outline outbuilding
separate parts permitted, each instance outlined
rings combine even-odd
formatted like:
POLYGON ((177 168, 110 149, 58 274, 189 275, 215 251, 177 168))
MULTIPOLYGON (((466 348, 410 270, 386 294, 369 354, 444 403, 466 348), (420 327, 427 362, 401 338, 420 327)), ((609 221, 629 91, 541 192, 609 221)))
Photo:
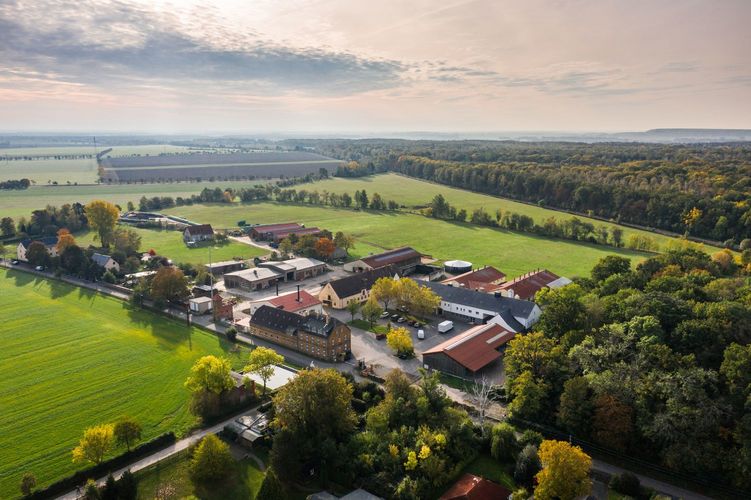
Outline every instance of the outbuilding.
POLYGON ((212 308, 212 298, 208 297, 194 297, 189 300, 189 305, 190 311, 196 314, 204 314, 209 312, 212 308))
POLYGON ((449 273, 454 274, 460 274, 470 272, 472 269, 472 263, 466 261, 460 260, 452 260, 444 262, 444 270, 449 273))

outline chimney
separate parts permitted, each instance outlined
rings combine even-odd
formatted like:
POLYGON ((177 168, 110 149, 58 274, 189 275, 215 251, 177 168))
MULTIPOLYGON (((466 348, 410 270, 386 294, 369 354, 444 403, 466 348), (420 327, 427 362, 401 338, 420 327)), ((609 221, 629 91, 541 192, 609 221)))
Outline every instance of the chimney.
POLYGON ((276 296, 280 295, 279 294, 279 286, 278 281, 274 284, 276 284, 276 296))
POLYGON ((298 283, 297 288, 297 302, 301 302, 300 291, 300 286, 298 283))

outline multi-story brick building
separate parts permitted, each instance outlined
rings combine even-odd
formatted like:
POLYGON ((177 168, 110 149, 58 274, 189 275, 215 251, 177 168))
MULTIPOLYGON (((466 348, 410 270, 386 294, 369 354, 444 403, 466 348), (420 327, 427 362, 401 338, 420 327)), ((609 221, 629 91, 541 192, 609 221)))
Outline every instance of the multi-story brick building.
POLYGON ((311 314, 304 316, 266 305, 257 309, 250 319, 248 329, 251 334, 319 359, 334 362, 346 359, 351 349, 351 332, 348 326, 335 318, 320 314, 311 314))

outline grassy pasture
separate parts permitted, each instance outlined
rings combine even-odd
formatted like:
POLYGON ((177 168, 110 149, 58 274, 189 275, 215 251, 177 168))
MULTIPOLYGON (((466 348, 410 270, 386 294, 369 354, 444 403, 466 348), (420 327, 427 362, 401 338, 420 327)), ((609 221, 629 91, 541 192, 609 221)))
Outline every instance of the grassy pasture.
MULTIPOLYGON (((167 257, 178 263, 205 264, 209 262, 208 243, 193 248, 187 247, 182 239, 182 232, 178 231, 138 228, 131 228, 142 237, 141 251, 146 251, 153 249, 159 254, 167 257)), ((247 260, 268 253, 259 248, 228 240, 227 244, 217 245, 211 245, 211 260, 215 262, 232 259, 237 256, 247 260)), ((76 235, 76 240, 79 245, 85 247, 91 244, 98 247, 98 243, 94 239, 94 232, 88 231, 76 235)))
POLYGON ((98 180, 96 160, 92 159, 39 159, 6 161, 0 152, 0 180, 18 179, 27 178, 41 186, 55 181, 59 184, 74 183, 85 184, 94 183, 98 180))
POLYGON ((182 434, 196 423, 188 408, 188 394, 183 384, 191 366, 200 357, 208 354, 228 356, 236 368, 242 365, 247 352, 231 353, 229 344, 213 335, 147 311, 131 310, 121 301, 58 282, 37 278, 23 272, 0 270, 0 296, 3 306, 3 320, 0 325, 0 434, 7 445, 0 447, 0 498, 18 497, 18 484, 24 472, 33 471, 42 487, 82 466, 72 463, 70 453, 86 427, 114 420, 128 414, 141 422, 145 441, 169 430, 182 434))
POLYGON ((409 245, 422 252, 442 260, 457 259, 468 260, 476 266, 492 264, 512 277, 539 267, 545 267, 557 273, 571 277, 588 274, 593 264, 606 255, 615 254, 629 257, 635 262, 642 260, 646 254, 629 250, 541 237, 530 234, 431 219, 413 214, 346 210, 327 207, 270 203, 219 205, 197 205, 173 208, 166 211, 202 223, 210 223, 218 227, 230 227, 243 218, 249 223, 273 223, 293 221, 351 234, 357 239, 356 247, 350 253, 361 256, 387 248, 409 245))

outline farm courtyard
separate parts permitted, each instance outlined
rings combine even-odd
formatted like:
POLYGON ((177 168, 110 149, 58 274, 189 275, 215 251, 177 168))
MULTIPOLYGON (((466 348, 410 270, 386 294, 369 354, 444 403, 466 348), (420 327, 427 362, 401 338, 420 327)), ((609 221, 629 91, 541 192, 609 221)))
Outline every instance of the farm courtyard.
POLYGON ((0 433, 7 445, 0 448, 0 498, 11 498, 18 495, 18 484, 24 471, 34 472, 41 488, 85 466, 72 463, 71 452, 85 428, 129 415, 143 425, 143 440, 148 440, 166 432, 184 433, 196 423, 188 408, 188 391, 182 386, 191 366, 199 357, 209 354, 228 356, 236 368, 243 364, 246 352, 231 353, 229 344, 210 334, 183 324, 145 311, 131 310, 121 301, 62 283, 38 278, 23 272, 0 270, 0 295, 3 305, 3 320, 0 324, 0 379, 5 381, 0 396, 0 433))

